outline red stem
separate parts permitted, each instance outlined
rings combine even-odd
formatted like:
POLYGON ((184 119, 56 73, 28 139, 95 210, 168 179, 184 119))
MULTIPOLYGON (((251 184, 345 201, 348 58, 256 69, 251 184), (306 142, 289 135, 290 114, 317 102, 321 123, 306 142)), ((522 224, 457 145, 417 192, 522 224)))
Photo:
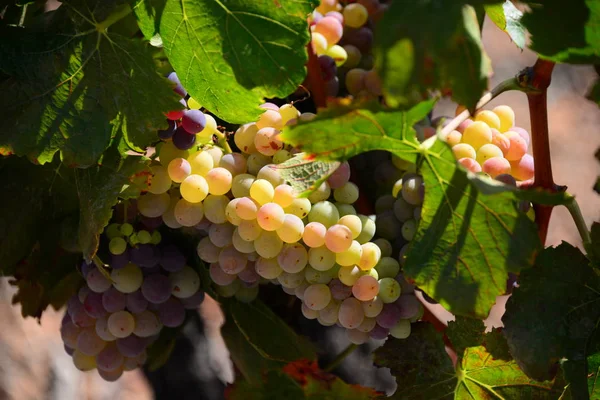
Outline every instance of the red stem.
POLYGON ((311 43, 307 44, 308 58, 307 68, 308 76, 307 76, 311 92, 317 110, 320 108, 325 108, 327 105, 327 99, 325 83, 323 79, 317 55, 314 52, 311 43))
MULTIPOLYGON (((530 86, 537 90, 528 93, 527 95, 529 106, 533 154, 535 166, 535 172, 534 181, 532 187, 554 192, 558 191, 557 185, 554 182, 553 178, 550 151, 547 105, 547 89, 550 85, 552 72, 555 64, 549 61, 538 59, 532 69, 532 80, 530 86)), ((553 206, 534 205, 535 213, 535 221, 538 227, 538 233, 543 244, 545 243, 547 236, 550 219, 553 206)))

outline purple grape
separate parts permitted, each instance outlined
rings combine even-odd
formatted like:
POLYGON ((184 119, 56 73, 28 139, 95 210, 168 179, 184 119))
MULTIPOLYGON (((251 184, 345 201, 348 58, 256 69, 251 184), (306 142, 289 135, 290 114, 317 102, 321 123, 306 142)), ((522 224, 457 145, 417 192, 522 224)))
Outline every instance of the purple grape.
POLYGON ((118 369, 122 364, 124 360, 124 357, 119 350, 116 345, 111 343, 104 348, 96 357, 97 367, 99 370, 108 371, 113 371, 118 369))
POLYGON ((186 260, 184 255, 178 250, 176 246, 172 245, 167 245, 162 248, 162 255, 160 263, 163 269, 170 272, 175 272, 181 270, 185 266, 186 260))
POLYGON ((64 347, 65 352, 70 356, 72 356, 75 350, 76 349, 71 348, 65 344, 64 347))
POLYGON ((143 268, 142 271, 144 277, 152 275, 161 273, 161 269, 159 265, 155 265, 155 266, 147 268, 143 268))
POLYGON ((155 274, 145 277, 145 278, 141 288, 141 291, 145 299, 147 299, 150 303, 159 304, 166 302, 169 298, 171 294, 171 285, 167 276, 160 274, 155 274))
POLYGON ((191 135, 185 131, 186 130, 181 127, 176 130, 176 131, 172 138, 174 146, 181 150, 187 150, 193 147, 196 141, 196 135, 191 135))
POLYGON ((129 311, 133 313, 140 313, 146 310, 148 306, 148 302, 140 290, 138 290, 132 293, 126 295, 126 306, 129 311))
POLYGON ((158 313, 160 321, 164 326, 173 328, 179 326, 184 322, 185 318, 185 309, 181 301, 171 296, 167 301, 163 303, 158 305, 158 313))
POLYGON ((117 339, 116 344, 119 351, 123 356, 132 358, 140 355, 146 348, 147 344, 147 340, 144 339, 132 334, 132 335, 126 337, 121 339, 117 339))
POLYGON ((130 249, 130 261, 138 266, 147 268, 152 267, 157 265, 159 260, 156 256, 156 254, 153 246, 148 244, 141 244, 136 247, 130 249))
POLYGON ((187 298, 183 299, 181 299, 181 301, 185 309, 195 309, 203 303, 205 296, 205 292, 200 290, 193 295, 187 298))
POLYGON ((369 336, 373 339, 379 340, 383 340, 387 338, 389 334, 389 329, 384 328, 379 325, 375 325, 375 327, 369 332, 369 336))
POLYGON ((152 231, 160 227, 163 223, 163 221, 162 216, 156 217, 154 218, 142 216, 141 218, 141 222, 147 230, 152 231))
POLYGON ((373 42, 373 32, 368 28, 364 26, 358 29, 348 29, 344 31, 344 35, 342 39, 343 46, 347 44, 353 45, 359 49, 361 53, 365 54, 369 52, 372 46, 373 42))
POLYGON ((78 312, 79 310, 83 309, 83 305, 80 301, 78 297, 79 296, 73 296, 68 300, 67 305, 67 314, 72 317, 74 313, 78 312))
POLYGON ((187 92, 182 85, 176 73, 177 72, 171 72, 167 77, 170 81, 176 84, 175 88, 173 90, 182 97, 186 97, 187 96, 187 92))
POLYGON ((199 110, 186 110, 182 118, 182 126, 187 133, 191 135, 195 135, 204 129, 206 125, 206 118, 204 114, 199 110))
POLYGON ((409 319, 414 317, 419 314, 421 308, 421 304, 419 300, 413 295, 406 295, 402 294, 395 303, 400 311, 400 315, 401 319, 409 319))
POLYGON ((83 327, 90 327, 95 325, 96 319, 90 316, 83 307, 83 304, 79 309, 75 310, 71 315, 71 319, 73 324, 78 327, 82 328, 83 327))
POLYGON ((378 325, 384 328, 389 329, 393 327, 402 318, 400 310, 394 303, 384 304, 383 310, 381 312, 376 318, 378 325))
POLYGON ((115 288, 111 286, 111 288, 102 294, 102 303, 104 308, 107 312, 112 313, 124 310, 126 306, 126 295, 115 288))
POLYGON ((120 269, 127 265, 129 262, 130 255, 129 254, 129 249, 126 249, 122 254, 116 255, 111 255, 111 259, 110 264, 111 268, 116 269, 120 269))
POLYGON ((91 292, 87 296, 84 303, 84 308, 86 313, 91 317, 96 319, 106 315, 107 311, 104 308, 102 298, 103 300, 103 295, 99 293, 91 292))
POLYGON ((86 279, 88 272, 93 269, 96 267, 92 264, 94 263, 88 263, 84 261, 82 261, 80 269, 81 269, 81 273, 84 279, 86 279))
POLYGON ((322 77, 324 81, 328 81, 336 77, 337 71, 337 67, 333 58, 329 56, 324 55, 318 57, 321 73, 322 77))
POLYGON ((339 279, 333 279, 329 284, 330 289, 332 298, 336 300, 343 300, 349 297, 352 293, 352 287, 344 285, 339 279))
POLYGON ((175 132, 177 128, 177 126, 176 122, 172 120, 168 120, 168 126, 166 129, 162 130, 158 130, 158 137, 163 140, 166 140, 171 138, 175 132))
POLYGON ((325 83, 326 91, 327 96, 334 97, 336 97, 339 91, 339 80, 337 76, 329 80, 325 83))

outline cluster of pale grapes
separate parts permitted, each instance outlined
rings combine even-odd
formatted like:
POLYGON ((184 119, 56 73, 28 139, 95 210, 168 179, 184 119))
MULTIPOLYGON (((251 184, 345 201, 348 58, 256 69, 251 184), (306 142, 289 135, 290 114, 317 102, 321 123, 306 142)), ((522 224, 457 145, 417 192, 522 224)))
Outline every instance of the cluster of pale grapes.
POLYGON ((378 0, 360 0, 343 6, 336 0, 327 0, 322 2, 312 14, 309 20, 311 27, 311 42, 313 50, 318 56, 322 76, 326 86, 327 95, 334 97, 338 95, 341 85, 350 95, 365 97, 379 96, 383 93, 380 79, 374 69, 374 61, 371 51, 373 40, 372 26, 387 8, 387 4, 380 4, 378 0))
POLYGON ((455 130, 442 139, 452 146, 452 150, 461 165, 470 171, 476 173, 482 172, 493 178, 498 179, 508 184, 515 184, 515 181, 525 181, 534 177, 534 166, 533 157, 527 153, 530 140, 529 134, 525 129, 515 126, 515 114, 511 107, 504 105, 500 105, 491 110, 483 110, 477 113, 473 119, 467 119, 455 130), (513 180, 505 175, 511 175, 513 180))
POLYGON ((200 288, 200 278, 195 270, 187 266, 185 256, 173 245, 159 245, 161 238, 157 230, 151 234, 145 230, 135 231, 130 223, 108 225, 106 235, 112 259, 107 269, 101 265, 83 263, 81 269, 86 284, 68 301, 67 311, 62 321, 61 336, 67 353, 72 356, 74 365, 81 371, 98 370, 100 376, 107 381, 115 381, 126 371, 130 371, 143 365, 147 357, 146 350, 158 337, 163 327, 177 328, 185 321, 186 309, 196 309, 204 299, 204 293, 200 288))

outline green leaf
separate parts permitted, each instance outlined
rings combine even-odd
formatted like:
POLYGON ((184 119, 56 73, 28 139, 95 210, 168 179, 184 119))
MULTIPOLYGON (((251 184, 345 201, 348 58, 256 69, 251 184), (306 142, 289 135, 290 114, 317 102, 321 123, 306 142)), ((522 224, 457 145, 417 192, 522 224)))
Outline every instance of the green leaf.
POLYGON ((303 153, 298 153, 293 157, 286 161, 276 166, 278 171, 285 181, 289 183, 300 197, 306 197, 320 186, 339 166, 341 162, 335 162, 319 161, 312 159, 303 153))
POLYGON ((594 222, 591 227, 591 240, 592 242, 590 252, 591 253, 587 255, 592 259, 592 261, 596 267, 600 268, 600 223, 594 222))
POLYGON ((574 361, 568 360, 561 363, 562 368, 564 372, 565 377, 569 383, 567 389, 573 399, 590 399, 595 400, 600 398, 600 353, 596 353, 583 360, 574 361))
POLYGON ((535 226, 516 206, 520 197, 562 204, 563 194, 554 196, 543 192, 515 192, 511 189, 481 180, 458 165, 449 147, 441 141, 427 142, 421 145, 416 140, 413 125, 427 114, 435 101, 421 103, 408 111, 386 111, 373 107, 369 109, 340 108, 321 113, 312 121, 286 128, 283 133, 283 140, 320 159, 343 160, 370 150, 386 150, 407 161, 415 162, 420 154, 423 160, 418 164, 425 181, 426 193, 421 219, 416 236, 412 242, 405 268, 408 278, 450 311, 458 315, 486 317, 497 296, 505 293, 507 272, 517 272, 532 265, 535 252, 540 246, 535 226), (479 189, 488 190, 487 195, 479 189))
POLYGON ((232 319, 246 339, 262 357, 270 360, 288 362, 300 359, 308 359, 312 360, 316 358, 313 346, 305 339, 299 336, 268 307, 258 300, 248 304, 233 300, 228 300, 227 305, 228 316, 232 319))
POLYGON ((485 11, 492 22, 503 31, 506 32, 518 48, 523 49, 526 44, 526 30, 520 21, 523 15, 521 11, 516 8, 510 0, 506 0, 503 4, 490 4, 485 6, 485 11))
POLYGON ((124 37, 110 30, 103 31, 93 22, 107 18, 114 19, 124 11, 109 0, 101 2, 66 2, 42 25, 46 29, 0 27, 0 70, 10 77, 0 83, 0 90, 3 94, 0 105, 7 115, 0 120, 0 153, 25 155, 39 164, 50 162, 58 151, 63 162, 70 166, 87 166, 95 164, 117 133, 123 133, 124 146, 140 151, 156 140, 156 129, 167 125, 163 112, 181 107, 168 81, 157 74, 149 47, 141 39, 124 37))
POLYGON ((78 235, 79 243, 86 261, 90 262, 98 250, 100 235, 108 224, 113 214, 113 208, 117 203, 123 189, 131 180, 133 176, 147 169, 147 159, 139 156, 126 156, 121 158, 116 149, 111 149, 115 154, 100 166, 75 171, 75 176, 80 204, 80 214, 78 235))
POLYGON ((600 80, 596 80, 595 84, 593 86, 587 96, 587 98, 595 103, 599 106, 600 106, 600 80))
POLYGON ((417 233, 411 245, 404 268, 405 274, 429 295, 454 314, 486 318, 497 297, 505 292, 508 272, 516 273, 532 265, 535 253, 540 246, 538 235, 534 225, 516 206, 517 198, 513 192, 504 192, 492 195, 482 194, 464 169, 458 166, 449 146, 441 141, 436 141, 432 146, 424 151, 424 158, 420 170, 425 183, 426 193, 417 233))
POLYGON ((449 339, 457 353, 460 354, 467 348, 476 346, 482 343, 485 327, 482 320, 462 317, 458 316, 455 321, 449 321, 447 333, 449 339))
POLYGON ((384 94, 387 104, 393 107, 409 103, 415 92, 424 93, 430 89, 451 90, 454 100, 472 110, 488 86, 488 78, 492 72, 491 63, 483 49, 477 16, 473 8, 459 1, 445 2, 427 0, 416 2, 399 1, 393 3, 377 26, 374 49, 376 62, 376 68, 384 84, 384 94))
POLYGON ((535 267, 523 272, 519 279, 519 287, 515 289, 506 306, 506 312, 503 317, 504 333, 508 341, 511 353, 528 375, 537 379, 546 379, 551 377, 559 360, 564 357, 577 363, 600 349, 600 333, 597 328, 600 323, 600 277, 597 270, 590 267, 588 259, 576 248, 564 242, 559 246, 545 249, 537 258, 535 267))
POLYGON ((531 35, 531 44, 530 48, 541 56, 556 62, 569 63, 598 63, 600 59, 600 3, 596 0, 573 0, 566 3, 560 0, 547 0, 542 2, 532 1, 530 5, 531 12, 526 13, 522 18, 522 22, 531 35))
POLYGON ((372 389, 355 385, 349 385, 333 374, 325 372, 319 369, 317 363, 303 360, 285 365, 281 370, 272 370, 265 374, 265 379, 255 384, 245 381, 238 381, 226 391, 225 399, 230 400, 295 399, 331 399, 360 400, 379 399, 384 395, 372 389))
POLYGON ((412 126, 425 117, 435 104, 435 100, 423 102, 407 111, 391 111, 382 109, 380 105, 373 105, 369 108, 359 109, 352 107, 343 107, 323 111, 312 121, 285 128, 282 135, 284 141, 302 149, 309 154, 313 154, 319 159, 346 160, 355 155, 372 150, 387 150, 410 162, 415 162, 418 152, 419 145, 416 139, 416 133, 412 126))
POLYGON ((397 380, 398 388, 393 398, 407 400, 447 399, 464 400, 499 399, 556 399, 561 394, 563 385, 560 380, 540 382, 530 379, 520 370, 515 362, 502 353, 500 358, 489 351, 489 343, 496 343, 502 338, 498 331, 483 334, 482 325, 462 318, 448 327, 448 337, 457 339, 461 346, 457 353, 457 363, 454 367, 446 352, 442 336, 429 324, 421 322, 413 325, 413 330, 408 338, 403 340, 388 339, 384 345, 375 351, 375 361, 378 365, 388 367, 397 380))
POLYGON ((278 97, 283 98, 295 91, 305 78, 307 57, 305 47, 309 41, 307 17, 317 4, 311 0, 280 0, 275 3, 259 1, 233 0, 200 0, 193 2, 185 2, 177 0, 137 0, 134 8, 140 27, 148 40, 159 33, 170 62, 184 86, 191 96, 219 117, 231 123, 243 123, 256 120, 262 111, 258 107, 264 98, 278 97))

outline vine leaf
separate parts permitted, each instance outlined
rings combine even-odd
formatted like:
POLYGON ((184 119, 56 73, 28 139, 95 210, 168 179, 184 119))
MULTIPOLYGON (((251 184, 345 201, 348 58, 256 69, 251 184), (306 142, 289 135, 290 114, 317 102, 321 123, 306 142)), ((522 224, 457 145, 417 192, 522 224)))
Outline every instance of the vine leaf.
POLYGON ((347 384, 338 377, 330 373, 320 370, 316 361, 299 360, 285 365, 282 369, 268 371, 263 381, 253 385, 246 381, 237 382, 226 390, 225 396, 226 400, 258 400, 268 398, 294 399, 298 400, 320 398, 327 399, 332 398, 352 400, 368 400, 381 398, 384 394, 369 388, 347 384))
POLYGON ((409 400, 441 399, 470 400, 532 398, 549 400, 558 398, 563 389, 561 380, 538 382, 527 377, 518 367, 515 361, 505 354, 498 357, 489 351, 489 343, 497 343, 503 338, 497 330, 484 334, 482 324, 474 323, 465 318, 459 318, 457 322, 448 326, 448 337, 460 337, 462 345, 457 350, 457 362, 455 367, 445 350, 444 338, 430 324, 422 322, 412 325, 413 329, 410 336, 405 340, 388 339, 384 345, 375 351, 375 363, 380 366, 389 367, 398 384, 398 389, 392 398, 409 400))
POLYGON ((48 17, 44 24, 45 30, 39 31, 36 24, 26 28, 0 27, 0 70, 9 77, 0 83, 1 98, 0 107, 5 113, 0 122, 0 154, 25 155, 35 162, 42 164, 50 162, 58 151, 62 161, 69 166, 89 166, 95 164, 117 134, 122 132, 125 147, 140 151, 156 140, 156 129, 167 125, 163 113, 172 109, 181 108, 173 91, 170 82, 156 73, 151 51, 141 39, 127 38, 111 31, 99 31, 94 23, 117 9, 114 1, 105 1, 96 9, 77 2, 66 2, 48 17), (153 92, 152 96, 145 96, 146 91, 153 92))
POLYGON ((409 103, 416 93, 423 93, 430 89, 451 90, 454 100, 472 110, 488 85, 488 78, 492 73, 491 62, 483 49, 477 16, 473 8, 461 1, 443 2, 429 0, 416 2, 394 2, 378 24, 375 36, 375 50, 376 68, 384 84, 384 95, 388 104, 393 107, 409 103))
POLYGON ((535 379, 546 379, 552 376, 560 359, 564 358, 574 362, 583 362, 590 355, 600 350, 600 332, 598 328, 600 321, 600 274, 589 265, 589 260, 576 248, 564 241, 560 246, 545 249, 537 258, 535 267, 523 272, 519 279, 519 286, 508 301, 503 321, 505 327, 503 332, 506 337, 512 354, 526 373, 535 379), (568 265, 568 273, 564 272, 568 265))
POLYGON ((420 155, 419 170, 425 181, 425 199, 418 231, 411 245, 405 267, 407 277, 450 311, 458 315, 486 317, 497 296, 505 292, 507 272, 517 272, 532 265, 535 254, 540 245, 534 225, 515 205, 520 196, 531 196, 550 202, 560 202, 556 198, 545 193, 520 193, 482 180, 458 166, 449 147, 441 141, 419 144, 416 140, 413 125, 427 114, 435 101, 421 103, 407 111, 384 111, 374 107, 369 109, 339 108, 323 113, 312 121, 285 128, 282 139, 319 159, 342 160, 369 150, 386 150, 407 161, 415 162, 420 155))
POLYGON ((590 254, 588 255, 592 260, 593 264, 598 268, 600 268, 600 223, 594 222, 591 227, 591 239, 592 243, 590 249, 590 254))
POLYGON ((298 153, 293 157, 286 161, 276 166, 276 168, 285 181, 288 182, 300 197, 306 197, 320 186, 339 166, 340 162, 335 161, 331 162, 315 160, 302 153, 298 153))
POLYGON ((600 3, 593 0, 574 0, 569 2, 568 7, 560 0, 549 0, 542 2, 535 2, 531 1, 530 12, 524 14, 522 22, 531 35, 531 43, 530 48, 541 56, 556 62, 567 63, 598 63, 600 59, 600 3))
POLYGON ((97 251, 100 240, 100 235, 108 224, 113 214, 113 208, 117 203, 118 199, 123 196, 123 190, 133 183, 135 176, 150 175, 145 157, 133 156, 120 157, 117 149, 111 148, 103 158, 102 165, 85 169, 75 170, 75 179, 80 205, 79 213, 80 213, 78 234, 79 242, 84 257, 89 263, 97 251))
POLYGON ((305 78, 307 55, 305 47, 309 41, 307 16, 318 4, 311 0, 278 0, 275 5, 271 2, 236 0, 201 0, 193 2, 174 0, 137 0, 134 9, 143 33, 149 39, 159 32, 167 56, 183 85, 193 98, 221 118, 231 123, 243 123, 257 120, 262 110, 258 107, 264 98, 278 97, 283 98, 295 91, 305 78))
POLYGON ((491 21, 503 31, 507 33, 511 39, 519 49, 524 49, 526 42, 526 30, 521 21, 523 14, 520 10, 516 8, 510 0, 506 0, 503 4, 489 4, 485 5, 485 11, 491 21))
POLYGON ((246 379, 252 384, 258 384, 262 379, 262 374, 268 370, 281 367, 287 363, 301 359, 316 360, 315 350, 308 340, 298 335, 268 307, 264 303, 257 301, 247 304, 232 300, 224 300, 223 305, 226 312, 226 322, 222 331, 226 343, 231 352, 232 359, 246 379))
POLYGON ((573 399, 590 399, 595 400, 600 398, 600 352, 581 360, 575 361, 569 360, 563 361, 561 364, 565 377, 569 383, 567 389, 573 399))

